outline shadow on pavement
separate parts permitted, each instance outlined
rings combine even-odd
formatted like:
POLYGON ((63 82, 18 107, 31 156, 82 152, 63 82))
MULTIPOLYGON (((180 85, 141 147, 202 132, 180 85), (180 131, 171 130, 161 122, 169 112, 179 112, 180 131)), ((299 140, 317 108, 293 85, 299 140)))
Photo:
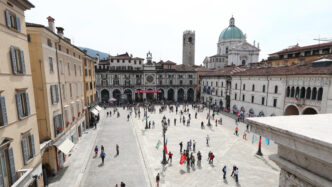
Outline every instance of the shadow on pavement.
POLYGON ((264 157, 258 156, 255 154, 255 157, 261 160, 268 166, 273 170, 276 171, 280 171, 278 169, 274 167, 268 162, 267 161, 264 157))
POLYGON ((185 174, 186 172, 185 171, 181 169, 180 171, 179 171, 181 175, 185 174))
POLYGON ((62 177, 63 177, 66 172, 66 171, 69 167, 70 166, 66 166, 59 171, 57 173, 55 176, 47 178, 49 179, 48 182, 49 184, 54 183, 60 181, 62 177))

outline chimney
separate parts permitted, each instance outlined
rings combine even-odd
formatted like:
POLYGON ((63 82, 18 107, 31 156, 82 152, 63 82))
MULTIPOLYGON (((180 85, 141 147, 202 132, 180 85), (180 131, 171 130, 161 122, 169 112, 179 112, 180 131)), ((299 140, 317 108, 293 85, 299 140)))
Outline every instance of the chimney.
POLYGON ((48 23, 48 28, 53 32, 55 32, 55 28, 54 23, 55 19, 50 16, 47 17, 48 23))
POLYGON ((63 34, 64 28, 60 27, 56 27, 57 31, 57 33, 62 39, 64 36, 64 32, 63 34))

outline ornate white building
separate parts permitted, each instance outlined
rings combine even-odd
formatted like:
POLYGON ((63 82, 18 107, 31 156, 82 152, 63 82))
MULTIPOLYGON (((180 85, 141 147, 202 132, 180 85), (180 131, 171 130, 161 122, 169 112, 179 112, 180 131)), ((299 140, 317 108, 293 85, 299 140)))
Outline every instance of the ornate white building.
POLYGON ((225 67, 224 70, 218 71, 201 76, 201 101, 212 101, 212 103, 222 108, 227 108, 236 113, 241 111, 248 116, 292 115, 327 113, 332 113, 332 57, 312 61, 304 62, 298 65, 278 67, 258 67, 254 68, 242 67, 225 67))
POLYGON ((232 17, 230 20, 229 26, 222 31, 219 38, 217 45, 217 55, 215 55, 210 57, 206 57, 203 63, 206 67, 211 69, 216 68, 223 68, 224 66, 231 65, 242 66, 247 65, 254 62, 258 62, 259 54, 260 50, 259 47, 259 43, 256 47, 255 43, 252 45, 246 41, 246 36, 239 28, 235 26, 235 19, 232 17))
POLYGON ((124 54, 110 57, 108 59, 100 61, 99 63, 95 65, 96 71, 96 77, 97 91, 99 102, 106 102, 111 98, 115 98, 118 102, 126 103, 141 102, 145 100, 155 100, 180 101, 178 102, 186 101, 191 102, 196 100, 196 73, 195 68, 189 65, 176 65, 176 63, 169 61, 165 62, 161 61, 157 63, 152 61, 152 55, 149 51, 147 55, 146 63, 143 65, 144 59, 142 58, 135 58, 128 54, 124 54))

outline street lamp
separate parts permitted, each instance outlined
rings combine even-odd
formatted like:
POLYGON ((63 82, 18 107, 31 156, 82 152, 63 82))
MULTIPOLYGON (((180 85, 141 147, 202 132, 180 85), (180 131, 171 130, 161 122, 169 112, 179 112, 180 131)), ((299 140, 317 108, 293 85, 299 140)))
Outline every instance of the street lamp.
POLYGON ((259 141, 258 150, 256 154, 256 155, 263 156, 263 155, 261 151, 261 137, 260 135, 259 141))
POLYGON ((163 159, 161 163, 164 165, 166 165, 168 163, 166 159, 165 144, 166 146, 165 138, 165 134, 167 130, 167 125, 166 121, 163 120, 162 122, 163 132, 163 159))
POLYGON ((210 117, 210 107, 212 98, 210 98, 209 101, 209 117, 208 115, 209 119, 208 117, 208 122, 207 126, 211 126, 210 119, 211 115, 210 117))
POLYGON ((147 118, 148 120, 147 115, 148 115, 147 111, 147 107, 144 107, 145 111, 145 119, 146 117, 145 121, 146 119, 146 124, 145 129, 148 129, 148 123, 147 118))

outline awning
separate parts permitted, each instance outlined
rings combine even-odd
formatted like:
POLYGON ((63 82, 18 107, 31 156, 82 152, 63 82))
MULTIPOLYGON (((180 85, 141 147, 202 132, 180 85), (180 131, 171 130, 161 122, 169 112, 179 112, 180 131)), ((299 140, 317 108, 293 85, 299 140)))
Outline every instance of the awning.
POLYGON ((101 107, 97 105, 95 108, 96 110, 101 111, 103 109, 101 107))
POLYGON ((70 140, 66 138, 63 142, 59 144, 59 145, 55 143, 54 145, 62 152, 66 155, 68 155, 71 150, 72 149, 74 145, 71 140, 70 140))
POLYGON ((99 112, 95 109, 91 109, 93 110, 90 110, 90 112, 97 116, 99 112))

